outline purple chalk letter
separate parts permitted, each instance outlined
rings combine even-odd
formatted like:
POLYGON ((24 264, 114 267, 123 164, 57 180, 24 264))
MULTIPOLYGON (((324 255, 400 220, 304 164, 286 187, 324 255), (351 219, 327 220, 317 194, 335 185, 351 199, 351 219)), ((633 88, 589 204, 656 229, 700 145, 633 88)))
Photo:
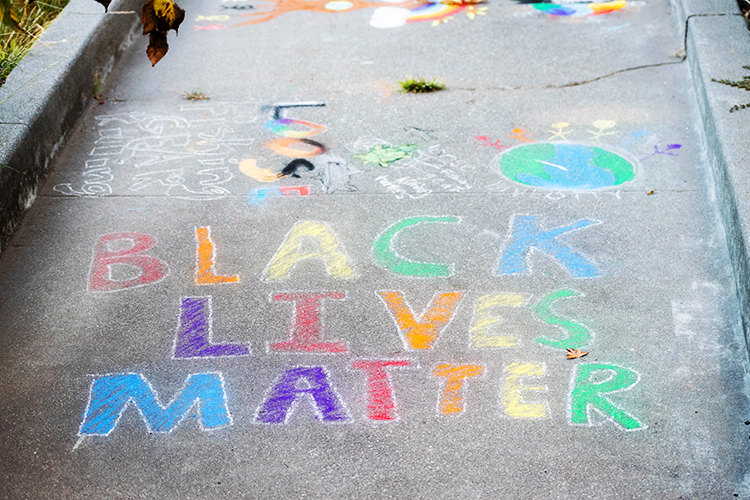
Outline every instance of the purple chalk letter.
POLYGON ((211 344, 212 327, 211 308, 211 296, 203 297, 188 297, 182 299, 179 323, 174 348, 174 359, 232 356, 244 356, 250 354, 250 348, 235 344, 211 344))

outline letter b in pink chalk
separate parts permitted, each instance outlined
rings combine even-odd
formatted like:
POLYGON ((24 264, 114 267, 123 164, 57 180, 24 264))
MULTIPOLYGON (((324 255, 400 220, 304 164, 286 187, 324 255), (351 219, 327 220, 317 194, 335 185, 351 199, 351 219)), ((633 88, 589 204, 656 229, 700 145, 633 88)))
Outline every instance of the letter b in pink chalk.
POLYGON ((88 290, 101 292, 116 291, 150 284, 162 280, 168 273, 168 264, 160 259, 142 253, 156 246, 156 239, 147 234, 137 233, 113 233, 100 236, 94 247, 94 258, 88 278, 88 290), (139 275, 133 278, 125 280, 116 280, 111 278, 111 267, 115 264, 121 264, 138 270, 139 275), (119 242, 125 242, 129 247, 111 249, 119 242))

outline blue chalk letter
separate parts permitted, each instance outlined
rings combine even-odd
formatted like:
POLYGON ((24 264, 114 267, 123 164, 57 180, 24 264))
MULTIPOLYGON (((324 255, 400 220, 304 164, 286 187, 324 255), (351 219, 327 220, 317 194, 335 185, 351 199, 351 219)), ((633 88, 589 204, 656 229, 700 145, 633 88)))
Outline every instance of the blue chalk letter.
POLYGON ((228 411, 221 373, 197 373, 189 376, 177 396, 165 407, 160 404, 157 394, 143 375, 134 373, 125 373, 102 376, 91 384, 89 403, 78 435, 108 435, 113 431, 125 409, 132 403, 137 406, 149 430, 156 432, 170 432, 180 423, 191 409, 198 403, 198 413, 204 430, 210 430, 231 424, 231 417, 228 411))
POLYGON ((311 397, 316 411, 316 418, 324 422, 344 422, 349 419, 348 414, 339 397, 329 382, 327 373, 323 367, 298 367, 284 372, 275 385, 269 392, 268 396, 256 413, 256 422, 270 424, 282 424, 286 423, 294 408, 299 397, 307 395, 311 397), (308 387, 298 387, 302 383, 308 387))
POLYGON ((537 216, 516 216, 512 224, 512 231, 510 243, 501 255, 497 272, 498 275, 518 273, 529 269, 527 261, 529 254, 533 248, 543 251, 554 258, 576 278, 591 278, 601 276, 595 265, 591 263, 570 248, 562 245, 556 241, 557 237, 568 232, 598 224, 597 220, 581 219, 568 226, 561 227, 546 231, 539 225, 537 216))

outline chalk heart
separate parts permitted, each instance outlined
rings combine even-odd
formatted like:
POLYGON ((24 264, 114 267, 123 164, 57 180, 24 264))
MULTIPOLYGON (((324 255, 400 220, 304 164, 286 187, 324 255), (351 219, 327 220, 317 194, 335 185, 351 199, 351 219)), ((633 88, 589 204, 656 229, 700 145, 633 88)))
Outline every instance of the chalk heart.
POLYGON ((404 26, 408 17, 410 14, 410 10, 396 7, 380 7, 374 10, 372 17, 370 21, 370 25, 377 28, 394 28, 404 26))

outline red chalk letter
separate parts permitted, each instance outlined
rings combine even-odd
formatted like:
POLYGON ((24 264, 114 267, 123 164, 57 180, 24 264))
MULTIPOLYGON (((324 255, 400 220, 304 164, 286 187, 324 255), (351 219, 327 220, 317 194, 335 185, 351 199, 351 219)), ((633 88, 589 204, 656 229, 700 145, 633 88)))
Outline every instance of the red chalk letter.
POLYGON ((322 326, 321 312, 323 299, 343 300, 346 294, 339 292, 323 292, 321 293, 284 293, 276 295, 271 299, 275 302, 282 301, 294 301, 294 309, 291 330, 291 340, 270 344, 270 351, 276 351, 319 353, 342 353, 347 351, 346 343, 334 342, 321 342, 322 326))
POLYGON ((371 420, 383 421, 394 420, 398 417, 389 376, 385 369, 390 366, 403 367, 407 366, 412 363, 408 360, 384 360, 382 361, 357 361, 353 363, 352 368, 365 370, 368 375, 368 407, 367 418, 371 420))
POLYGON ((165 277, 168 271, 168 263, 151 256, 141 254, 157 245, 156 239, 149 235, 140 233, 113 233, 99 237, 94 247, 94 258, 88 278, 88 290, 93 291, 116 291, 145 285, 157 282, 165 277), (137 268, 140 272, 139 276, 126 280, 115 280, 111 278, 111 268, 112 264, 121 264, 131 267, 137 268), (116 242, 126 242, 127 248, 111 249, 116 242))

